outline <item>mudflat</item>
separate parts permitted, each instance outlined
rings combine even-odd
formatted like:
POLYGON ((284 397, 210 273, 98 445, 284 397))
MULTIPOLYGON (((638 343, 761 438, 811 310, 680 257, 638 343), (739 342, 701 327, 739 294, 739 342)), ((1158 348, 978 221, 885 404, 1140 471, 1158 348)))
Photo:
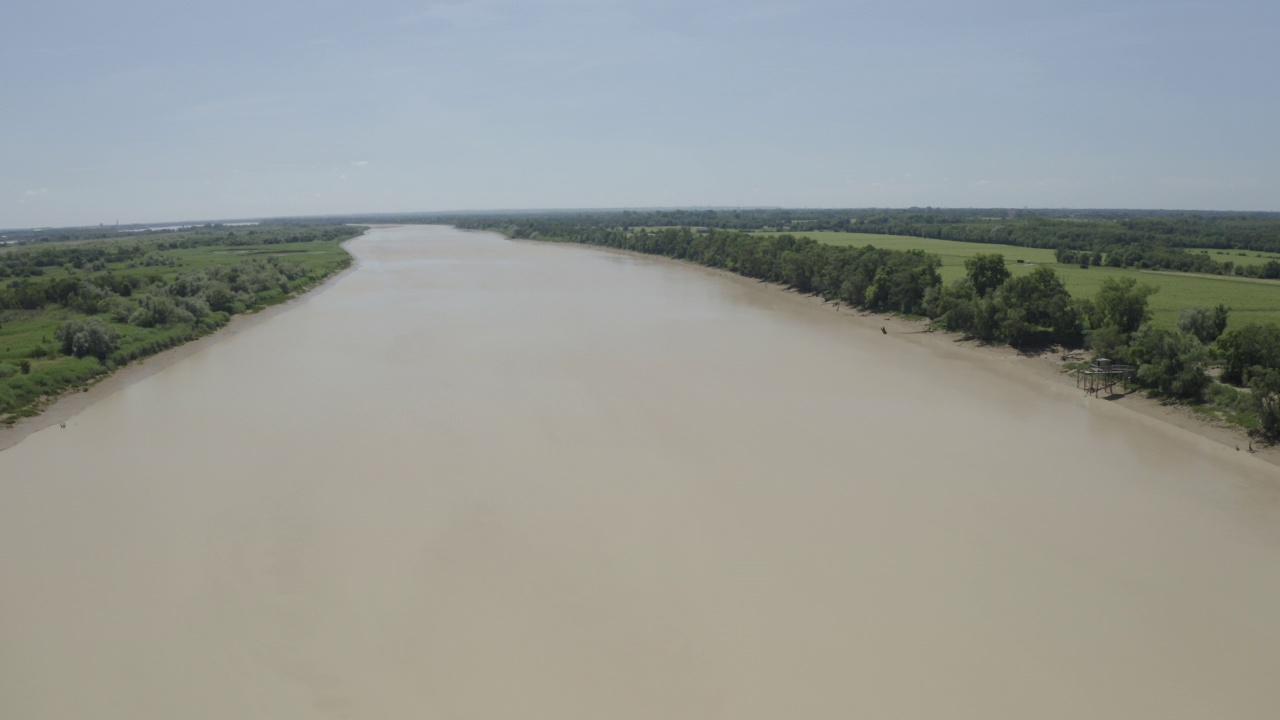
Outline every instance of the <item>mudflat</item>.
POLYGON ((187 356, 0 453, 0 716, 15 718, 437 717, 442 718, 1272 718, 1280 697, 1280 471, 1252 456, 941 343, 909 343, 798 298, 682 264, 434 227, 379 228, 349 244, 360 264, 326 291, 187 356))

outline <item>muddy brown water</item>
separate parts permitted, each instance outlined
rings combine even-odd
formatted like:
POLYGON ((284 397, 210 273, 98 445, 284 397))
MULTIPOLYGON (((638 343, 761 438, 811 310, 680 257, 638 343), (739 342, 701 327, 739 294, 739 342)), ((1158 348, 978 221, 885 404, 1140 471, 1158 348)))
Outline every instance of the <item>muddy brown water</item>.
POLYGON ((674 262, 427 227, 381 228, 350 244, 360 265, 330 289, 134 384, 0 454, 0 716, 7 718, 549 718, 1011 718, 1277 718, 1280 692, 1280 474, 1255 459, 941 345, 916 345, 784 293, 674 262))

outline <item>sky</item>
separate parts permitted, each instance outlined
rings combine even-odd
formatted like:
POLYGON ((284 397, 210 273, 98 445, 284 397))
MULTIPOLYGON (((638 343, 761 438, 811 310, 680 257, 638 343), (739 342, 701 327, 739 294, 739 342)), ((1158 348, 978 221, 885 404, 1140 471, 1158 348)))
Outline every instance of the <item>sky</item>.
POLYGON ((1280 3, 1258 1, 1036 0, 760 1, 463 0, 459 2, 245 0, 84 2, 12 0, 0 6, 0 227, 13 228, 327 214, 501 209, 732 206, 839 207, 1081 207, 1280 211, 1280 42, 1280 3))

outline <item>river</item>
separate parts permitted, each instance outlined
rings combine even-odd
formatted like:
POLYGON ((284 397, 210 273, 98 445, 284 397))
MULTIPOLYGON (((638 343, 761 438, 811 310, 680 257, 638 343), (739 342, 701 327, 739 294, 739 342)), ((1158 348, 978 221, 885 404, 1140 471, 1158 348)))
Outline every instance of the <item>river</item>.
POLYGON ((432 718, 540 719, 1033 718, 1275 719, 1280 696, 1280 472, 1254 458, 942 343, 912 343, 803 299, 695 266, 586 248, 525 242, 437 227, 381 227, 349 244, 359 264, 330 287, 112 394, 0 454, 0 717, 23 719, 432 718))

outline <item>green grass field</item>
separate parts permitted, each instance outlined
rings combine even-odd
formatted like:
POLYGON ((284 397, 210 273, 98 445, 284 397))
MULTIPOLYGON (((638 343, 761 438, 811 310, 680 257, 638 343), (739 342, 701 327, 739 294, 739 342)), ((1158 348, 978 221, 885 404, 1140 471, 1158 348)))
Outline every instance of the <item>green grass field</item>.
MULTIPOLYGON (((1057 263, 1052 250, 993 244, 971 243, 901 236, 831 232, 810 232, 799 234, 827 244, 859 246, 872 245, 886 249, 903 250, 919 249, 942 258, 941 274, 945 283, 964 276, 964 260, 976 254, 1002 254, 1014 275, 1027 273, 1037 265, 1048 265, 1058 272, 1070 292, 1077 297, 1093 297, 1106 277, 1135 277, 1140 282, 1160 288, 1149 300, 1155 324, 1173 327, 1182 308, 1190 306, 1212 306, 1222 303, 1232 308, 1229 327, 1236 327, 1251 322, 1280 322, 1280 282, 1223 276, 1194 275, 1162 271, 1093 267, 1084 270, 1078 266, 1057 263)), ((1224 255, 1214 255, 1215 260, 1264 263, 1274 254, 1250 252, 1244 258, 1233 251, 1222 251, 1224 255)), ((758 233, 762 235, 777 235, 782 233, 758 233)))
POLYGON ((1209 248, 1187 248, 1188 252, 1200 253, 1208 255, 1217 262, 1232 262, 1238 266, 1260 265, 1272 260, 1280 260, 1280 253, 1270 253, 1255 251, 1231 250, 1224 250, 1209 248))

